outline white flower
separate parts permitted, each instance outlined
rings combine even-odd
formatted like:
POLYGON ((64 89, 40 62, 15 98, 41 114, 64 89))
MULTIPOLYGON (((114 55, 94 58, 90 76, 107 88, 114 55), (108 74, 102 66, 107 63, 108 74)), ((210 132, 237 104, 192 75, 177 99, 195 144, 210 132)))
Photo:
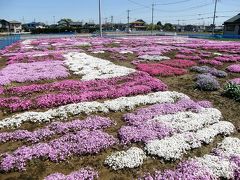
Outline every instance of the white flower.
POLYGON ((123 54, 127 54, 128 53, 133 54, 133 52, 129 50, 127 50, 123 51, 125 50, 121 51, 118 53, 123 54))
POLYGON ((143 59, 138 61, 156 61, 169 60, 170 58, 166 56, 156 55, 143 55, 138 57, 139 59, 143 59))
POLYGON ((150 120, 147 121, 149 122, 153 122, 151 121, 158 122, 168 125, 179 132, 195 131, 202 128, 220 121, 222 119, 222 115, 220 111, 214 108, 202 108, 202 110, 200 112, 196 113, 189 111, 182 112, 178 112, 174 114, 161 115, 157 116, 150 120))
POLYGON ((225 159, 221 157, 210 155, 204 155, 203 157, 197 158, 196 157, 196 161, 203 165, 206 169, 207 168, 212 171, 212 172, 215 176, 220 178, 220 177, 228 179, 232 179, 234 177, 233 175, 234 169, 234 165, 227 159, 225 159))
POLYGON ((238 138, 231 137, 227 137, 218 145, 218 149, 222 151, 222 155, 229 157, 229 156, 234 155, 240 155, 240 139, 238 138))
POLYGON ((105 163, 106 164, 115 170, 122 169, 126 167, 129 168, 134 168, 139 166, 143 164, 144 159, 146 159, 147 158, 143 150, 139 148, 135 147, 131 147, 130 149, 125 152, 125 151, 116 152, 111 154, 111 155, 106 158, 105 163))
POLYGON ((152 155, 156 155, 163 158, 167 160, 174 159, 180 159, 181 157, 186 151, 191 149, 200 147, 202 143, 210 143, 213 139, 216 136, 220 134, 229 134, 234 132, 234 127, 232 123, 224 121, 220 121, 220 122, 214 124, 208 127, 201 129, 196 132, 188 132, 180 134, 176 134, 171 137, 167 137, 161 140, 154 140, 150 141, 145 145, 145 149, 148 153, 152 155))
POLYGON ((74 74, 81 75, 83 80, 84 80, 104 79, 109 78, 118 77, 127 75, 136 71, 136 70, 129 68, 117 65, 109 61, 98 58, 82 53, 72 52, 65 55, 64 55, 66 59, 64 62, 74 74))

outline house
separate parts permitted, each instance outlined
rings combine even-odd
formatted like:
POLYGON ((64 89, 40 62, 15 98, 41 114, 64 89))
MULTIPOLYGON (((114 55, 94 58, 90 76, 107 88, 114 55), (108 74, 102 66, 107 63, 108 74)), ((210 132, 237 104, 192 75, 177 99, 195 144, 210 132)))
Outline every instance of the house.
POLYGON ((44 29, 46 27, 44 23, 40 22, 30 22, 32 23, 23 24, 22 26, 25 30, 30 31, 28 30, 40 29, 44 29))
POLYGON ((239 14, 235 16, 224 22, 224 34, 229 35, 240 35, 240 12, 239 14))
POLYGON ((83 24, 82 22, 71 22, 69 23, 70 27, 79 28, 80 28, 84 25, 83 24))
POLYGON ((9 22, 3 19, 0 19, 0 32, 10 32, 10 26, 9 22))
POLYGON ((138 19, 140 20, 137 20, 133 22, 130 23, 130 28, 133 30, 139 31, 142 30, 146 30, 147 28, 145 21, 141 20, 143 19, 138 19))
POLYGON ((10 28, 10 32, 16 33, 20 33, 22 31, 22 27, 21 22, 20 22, 13 20, 14 21, 9 21, 10 28))

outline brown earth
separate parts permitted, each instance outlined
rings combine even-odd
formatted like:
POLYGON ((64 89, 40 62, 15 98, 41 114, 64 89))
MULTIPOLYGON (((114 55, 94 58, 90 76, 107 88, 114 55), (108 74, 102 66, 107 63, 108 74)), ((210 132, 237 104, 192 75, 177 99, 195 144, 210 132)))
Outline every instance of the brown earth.
MULTIPOLYGON (((55 163, 45 159, 39 160, 34 160, 28 163, 27 170, 23 172, 18 172, 0 173, 0 180, 35 180, 42 179, 51 173, 60 172, 66 174, 70 173, 84 167, 89 166, 98 171, 100 179, 107 180, 122 180, 135 179, 146 172, 151 172, 155 170, 160 170, 174 168, 179 161, 173 162, 165 162, 161 159, 157 158, 150 158, 144 162, 143 166, 133 169, 126 169, 118 171, 111 170, 111 169, 104 165, 104 159, 114 151, 127 149, 131 146, 116 145, 96 155, 91 155, 75 156, 68 158, 65 162, 55 163)), ((222 96, 221 95, 222 90, 211 92, 206 92, 195 89, 193 80, 196 74, 191 72, 189 74, 176 77, 169 77, 159 78, 169 86, 169 90, 181 92, 186 94, 195 100, 208 100, 212 102, 214 106, 222 112, 224 119, 231 122, 240 130, 240 103, 222 96)), ((117 125, 107 129, 105 131, 114 136, 117 137, 117 132, 125 123, 122 119, 123 114, 127 113, 127 111, 123 112, 119 112, 106 114, 96 113, 98 115, 106 116, 117 122, 117 125)), ((190 151, 183 159, 196 156, 202 156, 210 152, 224 137, 219 136, 209 145, 205 145, 201 148, 190 151)), ((0 153, 14 150, 21 145, 28 145, 28 143, 20 142, 11 142, 0 145, 0 153)), ((109 54, 96 55, 97 56, 108 59, 117 64, 129 67, 135 67, 130 62, 136 57, 133 55, 129 55, 129 61, 118 61, 109 59, 109 54)), ((45 126, 46 124, 43 125, 30 123, 24 123, 21 127, 21 129, 33 130, 45 126)), ((220 79, 221 85, 223 86, 227 79, 240 76, 236 74, 230 74, 228 78, 220 79)), ((69 120, 78 118, 82 119, 86 117, 85 115, 73 117, 69 120)), ((240 138, 240 133, 239 131, 232 135, 240 138)), ((143 147, 143 144, 137 143, 132 145, 134 146, 143 147)), ((5 64, 5 61, 0 61, 0 66, 5 64)), ((4 118, 0 113, 0 119, 4 118)), ((227 66, 225 66, 220 69, 223 69, 227 66)))

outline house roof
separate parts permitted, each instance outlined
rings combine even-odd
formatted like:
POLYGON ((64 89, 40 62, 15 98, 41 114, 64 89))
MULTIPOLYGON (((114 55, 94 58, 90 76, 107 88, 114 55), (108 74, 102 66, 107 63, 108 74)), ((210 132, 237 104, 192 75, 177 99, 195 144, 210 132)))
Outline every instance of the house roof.
POLYGON ((82 22, 71 22, 68 24, 75 26, 81 26, 82 24, 82 22))
POLYGON ((240 12, 239 14, 231 18, 224 22, 225 23, 235 23, 240 22, 240 12))
POLYGON ((14 20, 13 21, 9 21, 9 23, 14 24, 21 24, 21 22, 14 20))
POLYGON ((145 24, 145 22, 139 21, 135 21, 133 22, 129 23, 131 24, 145 24))

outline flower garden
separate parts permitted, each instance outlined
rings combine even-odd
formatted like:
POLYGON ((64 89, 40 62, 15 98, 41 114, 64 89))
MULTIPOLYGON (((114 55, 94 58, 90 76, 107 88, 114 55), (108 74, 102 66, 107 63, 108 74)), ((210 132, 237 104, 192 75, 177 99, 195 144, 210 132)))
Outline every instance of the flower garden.
POLYGON ((151 180, 180 179, 192 180, 205 179, 240 179, 240 42, 218 41, 173 37, 148 37, 100 38, 86 38, 80 37, 24 40, 13 44, 0 51, 0 179, 43 179, 47 180, 94 179, 128 179, 151 180))

